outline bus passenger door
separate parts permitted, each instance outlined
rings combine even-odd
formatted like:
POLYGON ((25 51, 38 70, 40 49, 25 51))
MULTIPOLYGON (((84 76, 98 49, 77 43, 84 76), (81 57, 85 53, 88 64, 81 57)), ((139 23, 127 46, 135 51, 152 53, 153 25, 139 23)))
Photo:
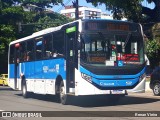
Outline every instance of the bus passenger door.
POLYGON ((18 82, 19 68, 19 64, 20 60, 19 58, 20 54, 19 56, 20 52, 19 54, 20 48, 19 49, 20 45, 21 44, 17 43, 15 44, 14 55, 14 89, 18 89, 18 82))
POLYGON ((72 26, 74 27, 70 27, 66 29, 66 93, 71 93, 71 92, 73 93, 74 92, 75 84, 75 68, 79 67, 78 66, 78 57, 77 42, 76 43, 77 39, 77 28, 78 30, 77 26, 72 26))

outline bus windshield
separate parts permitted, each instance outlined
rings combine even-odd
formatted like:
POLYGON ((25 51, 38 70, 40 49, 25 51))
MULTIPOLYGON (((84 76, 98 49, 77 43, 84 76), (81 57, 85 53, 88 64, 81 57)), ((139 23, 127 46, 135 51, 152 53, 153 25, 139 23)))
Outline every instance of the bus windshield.
POLYGON ((81 36, 81 59, 83 62, 97 66, 127 66, 135 64, 142 64, 144 63, 143 46, 143 40, 141 36, 136 34, 129 33, 121 34, 115 33, 117 34, 109 33, 93 32, 90 32, 86 33, 82 33, 81 36))

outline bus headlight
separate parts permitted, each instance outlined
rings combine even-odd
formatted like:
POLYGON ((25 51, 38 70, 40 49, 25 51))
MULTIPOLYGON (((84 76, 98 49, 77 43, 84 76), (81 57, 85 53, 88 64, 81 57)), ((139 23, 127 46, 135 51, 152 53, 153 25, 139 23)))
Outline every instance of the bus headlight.
POLYGON ((144 74, 142 74, 139 78, 139 82, 141 82, 146 76, 145 72, 144 74))
POLYGON ((86 74, 82 73, 81 74, 82 78, 88 81, 88 82, 92 83, 92 77, 86 74))

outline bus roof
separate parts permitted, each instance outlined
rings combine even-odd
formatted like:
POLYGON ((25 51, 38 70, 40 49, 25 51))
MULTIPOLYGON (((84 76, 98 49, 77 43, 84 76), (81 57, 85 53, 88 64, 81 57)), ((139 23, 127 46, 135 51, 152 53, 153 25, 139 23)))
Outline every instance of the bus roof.
POLYGON ((57 27, 53 27, 49 28, 36 32, 29 36, 16 40, 11 42, 10 45, 13 44, 24 41, 30 39, 43 35, 56 31, 60 30, 62 27, 75 22, 79 21, 81 20, 78 20, 71 22, 57 27))
POLYGON ((136 23, 129 21, 116 20, 106 19, 85 19, 81 20, 86 22, 89 21, 91 21, 89 22, 93 21, 97 22, 95 21, 102 21, 103 22, 104 21, 111 22, 124 23, 130 23, 134 24, 132 23, 137 24, 139 23, 136 23))
POLYGON ((91 21, 102 21, 115 22, 120 23, 118 22, 123 23, 134 23, 132 22, 126 21, 114 20, 100 19, 81 19, 83 20, 80 19, 75 21, 56 27, 53 27, 49 28, 36 32, 29 36, 16 40, 11 42, 10 45, 13 44, 24 41, 30 39, 43 35, 47 34, 51 32, 57 31, 61 29, 62 29, 62 27, 73 23, 79 21, 77 22, 84 21, 84 22, 91 21))

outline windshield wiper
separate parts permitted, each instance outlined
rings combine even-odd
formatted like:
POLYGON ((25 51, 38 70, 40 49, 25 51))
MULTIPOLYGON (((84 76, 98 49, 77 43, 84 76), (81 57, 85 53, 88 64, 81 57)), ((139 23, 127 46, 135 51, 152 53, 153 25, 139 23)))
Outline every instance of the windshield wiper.
POLYGON ((123 46, 123 48, 125 48, 130 39, 132 34, 130 33, 128 33, 127 37, 123 46))

